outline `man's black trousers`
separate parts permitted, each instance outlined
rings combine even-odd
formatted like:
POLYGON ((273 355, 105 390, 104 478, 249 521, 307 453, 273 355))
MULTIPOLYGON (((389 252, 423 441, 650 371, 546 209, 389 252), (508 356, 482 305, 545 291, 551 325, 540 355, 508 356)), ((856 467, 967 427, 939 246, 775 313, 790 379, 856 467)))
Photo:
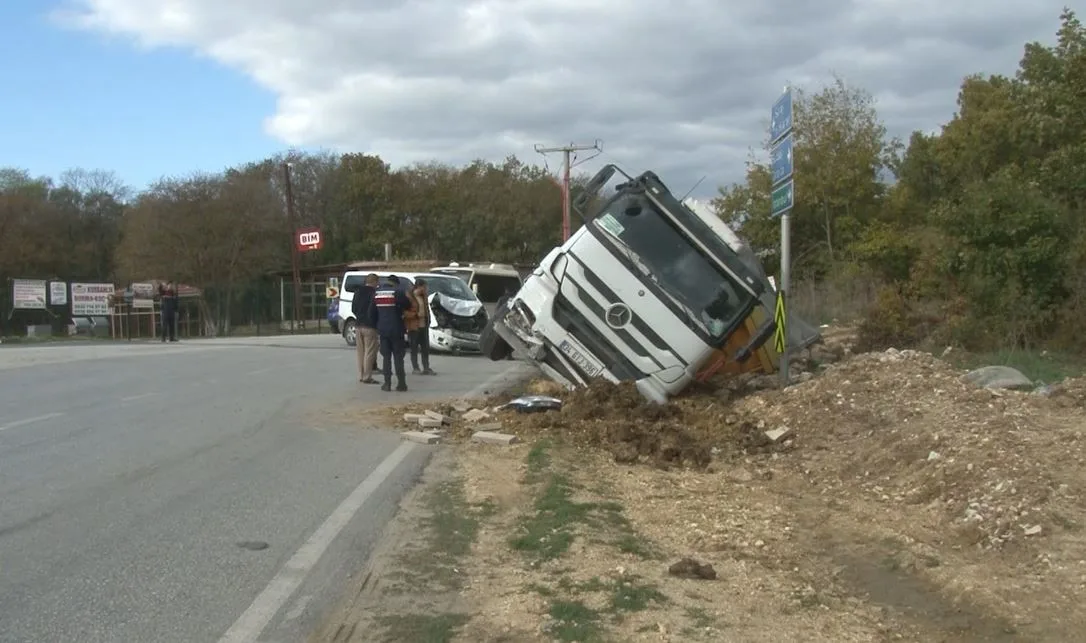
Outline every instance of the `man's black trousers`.
POLYGON ((169 340, 172 341, 176 339, 177 333, 177 316, 176 311, 163 311, 161 314, 161 337, 163 341, 169 340))
POLYGON ((379 348, 383 361, 384 384, 391 384, 393 365, 393 360, 395 365, 395 372, 398 384, 405 384, 405 364, 406 342, 403 335, 387 335, 381 334, 379 340, 379 348))
POLYGON ((429 328, 421 328, 409 332, 410 348, 410 357, 413 369, 418 370, 419 366, 418 360, 421 353, 422 368, 427 370, 430 369, 430 351, 429 328))

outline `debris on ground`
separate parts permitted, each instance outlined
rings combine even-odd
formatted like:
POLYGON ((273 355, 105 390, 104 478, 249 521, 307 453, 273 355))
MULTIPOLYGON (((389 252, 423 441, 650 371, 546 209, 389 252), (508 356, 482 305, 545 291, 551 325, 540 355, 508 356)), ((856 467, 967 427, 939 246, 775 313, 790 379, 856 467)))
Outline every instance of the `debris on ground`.
POLYGON ((702 563, 692 558, 686 557, 671 565, 668 569, 668 573, 673 576, 681 578, 709 580, 715 580, 717 577, 717 573, 711 564, 702 563))
POLYGON ((510 445, 518 442, 518 436, 490 431, 476 431, 472 436, 472 441, 488 444, 510 445))
POLYGON ((541 395, 533 395, 515 398, 499 406, 495 407, 497 410, 512 409, 522 413, 532 413, 543 412, 553 410, 558 410, 562 408, 562 402, 559 398, 541 395))
POLYGON ((440 436, 434 433, 414 431, 407 431, 402 434, 403 439, 422 444, 436 444, 440 442, 440 436))

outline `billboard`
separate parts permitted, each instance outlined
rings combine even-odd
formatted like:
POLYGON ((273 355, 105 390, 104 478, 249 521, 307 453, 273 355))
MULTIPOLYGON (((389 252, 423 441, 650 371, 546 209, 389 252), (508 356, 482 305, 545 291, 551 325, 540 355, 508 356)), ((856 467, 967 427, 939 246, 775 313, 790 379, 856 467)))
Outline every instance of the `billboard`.
POLYGON ((67 283, 62 281, 53 281, 49 283, 49 291, 50 305, 57 306, 67 306, 68 302, 67 291, 67 283))
POLYGON ((112 283, 71 283, 71 290, 72 317, 108 316, 110 312, 109 300, 116 290, 112 283))
POLYGON ((12 279, 13 308, 23 310, 44 310, 48 307, 46 303, 47 285, 46 280, 12 279))

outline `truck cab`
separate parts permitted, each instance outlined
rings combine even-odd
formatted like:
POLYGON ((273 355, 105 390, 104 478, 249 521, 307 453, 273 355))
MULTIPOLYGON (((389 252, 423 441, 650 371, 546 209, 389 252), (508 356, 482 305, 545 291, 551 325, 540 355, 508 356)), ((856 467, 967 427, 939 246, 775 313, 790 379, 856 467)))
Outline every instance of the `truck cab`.
POLYGON ((632 380, 645 398, 662 404, 688 386, 708 364, 729 350, 731 359, 746 361, 758 350, 764 371, 773 369, 776 357, 762 348, 775 329, 771 315, 765 315, 763 298, 771 287, 766 278, 747 265, 718 228, 727 226, 712 214, 713 221, 683 205, 652 171, 633 177, 608 164, 592 180, 574 205, 586 224, 545 257, 516 294, 497 308, 485 333, 481 348, 492 359, 506 359, 511 353, 530 358, 551 378, 568 386, 582 386, 599 377, 615 382, 632 380), (603 199, 599 191, 618 173, 622 179, 611 196, 603 199), (742 346, 733 346, 740 335, 745 340, 742 346), (591 203, 597 204, 589 215, 584 212, 591 203))

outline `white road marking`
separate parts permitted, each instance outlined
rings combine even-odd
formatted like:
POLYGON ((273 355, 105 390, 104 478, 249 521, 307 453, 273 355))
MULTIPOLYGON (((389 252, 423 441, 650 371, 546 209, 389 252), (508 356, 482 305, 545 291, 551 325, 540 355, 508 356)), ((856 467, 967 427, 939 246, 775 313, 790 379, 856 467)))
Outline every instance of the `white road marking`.
POLYGON ((220 639, 220 643, 255 642, 268 624, 291 597, 337 536, 357 513, 369 497, 379 487, 414 448, 414 443, 403 442, 368 476, 348 496, 293 555, 248 608, 220 639))
POLYGON ((250 371, 245 375, 250 376, 256 375, 270 371, 274 367, 268 367, 266 368, 258 369, 256 370, 250 371))
POLYGON ((150 392, 148 393, 124 397, 121 398, 121 402, 129 402, 138 400, 153 396, 160 394, 156 392, 150 392))
POLYGON ((64 416, 66 414, 62 412, 54 412, 48 414, 27 418, 9 423, 0 427, 0 431, 1 431, 26 425, 37 422, 64 416))

